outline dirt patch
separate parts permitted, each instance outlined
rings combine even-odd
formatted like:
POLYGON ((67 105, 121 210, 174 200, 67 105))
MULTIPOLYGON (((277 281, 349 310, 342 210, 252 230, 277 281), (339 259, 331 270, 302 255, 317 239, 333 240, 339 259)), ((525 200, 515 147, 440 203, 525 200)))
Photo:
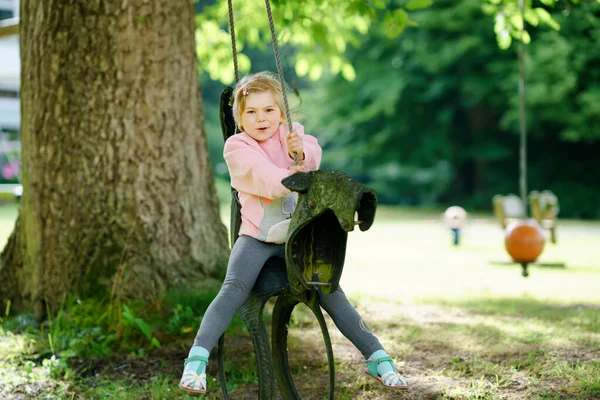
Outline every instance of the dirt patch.
POLYGON ((74 371, 75 375, 82 378, 92 377, 102 375, 103 377, 116 379, 131 378, 138 379, 141 381, 149 379, 159 373, 166 375, 175 375, 182 371, 183 360, 188 356, 185 351, 166 348, 158 352, 155 352, 144 358, 130 355, 118 356, 108 359, 76 360, 70 360, 70 366, 74 371))

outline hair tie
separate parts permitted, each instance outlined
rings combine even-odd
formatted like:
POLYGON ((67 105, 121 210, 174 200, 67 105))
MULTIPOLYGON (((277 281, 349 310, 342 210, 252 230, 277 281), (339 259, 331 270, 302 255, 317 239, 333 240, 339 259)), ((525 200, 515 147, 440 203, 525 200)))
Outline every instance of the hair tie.
POLYGON ((244 86, 242 90, 242 94, 245 96, 249 95, 248 94, 248 90, 246 86, 244 86))

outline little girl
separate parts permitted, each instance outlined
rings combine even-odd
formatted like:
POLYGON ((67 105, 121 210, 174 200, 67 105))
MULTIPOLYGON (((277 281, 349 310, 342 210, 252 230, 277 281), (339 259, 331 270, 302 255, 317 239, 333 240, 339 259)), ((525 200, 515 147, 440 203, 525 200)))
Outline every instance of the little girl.
MULTIPOLYGON (((283 89, 275 76, 266 71, 244 77, 236 86, 233 92, 234 98, 233 112, 236 123, 242 132, 232 136, 225 142, 224 157, 230 172, 231 186, 238 191, 242 217, 239 236, 232 249, 224 282, 219 292, 206 311, 193 345, 185 362, 180 386, 183 390, 194 393, 206 393, 206 370, 210 352, 238 310, 248 297, 263 266, 270 257, 280 257, 285 259, 285 234, 297 201, 297 194, 284 187, 280 180, 295 172, 318 170, 321 158, 321 149, 315 137, 304 134, 304 126, 293 122, 293 131, 289 133, 285 122, 283 89), (294 165, 294 153, 300 161, 298 166, 294 165)), ((331 317, 338 328, 362 353, 367 363, 366 373, 388 387, 396 389, 408 389, 406 379, 398 374, 392 360, 386 353, 380 343, 348 301, 340 287, 335 293, 320 296, 321 305, 331 317)))

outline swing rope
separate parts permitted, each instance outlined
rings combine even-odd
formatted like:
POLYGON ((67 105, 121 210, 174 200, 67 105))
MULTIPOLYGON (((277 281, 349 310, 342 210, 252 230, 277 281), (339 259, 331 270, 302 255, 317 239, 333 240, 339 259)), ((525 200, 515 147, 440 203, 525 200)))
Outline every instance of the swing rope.
POLYGON ((284 79, 278 48, 277 39, 275 31, 273 19, 271 11, 270 0, 265 0, 265 3, 267 11, 273 47, 280 83, 282 87, 284 102, 285 111, 286 113, 289 131, 291 134, 292 130, 292 124, 287 97, 286 95, 284 79))
POLYGON ((228 5, 229 23, 231 40, 233 57, 234 68, 235 76, 235 81, 237 85, 239 78, 239 72, 237 56, 235 31, 234 20, 232 0, 228 0, 228 5))
MULTIPOLYGON (((290 110, 285 88, 285 84, 278 47, 276 34, 270 4, 270 0, 265 0, 272 42, 279 79, 282 90, 286 117, 287 118, 288 130, 291 133, 293 129, 290 110)), ((236 44, 234 20, 232 0, 228 0, 228 7, 230 31, 235 77, 236 83, 239 83, 239 70, 238 66, 236 44)), ((294 151, 293 156, 295 165, 299 164, 298 154, 294 151)))

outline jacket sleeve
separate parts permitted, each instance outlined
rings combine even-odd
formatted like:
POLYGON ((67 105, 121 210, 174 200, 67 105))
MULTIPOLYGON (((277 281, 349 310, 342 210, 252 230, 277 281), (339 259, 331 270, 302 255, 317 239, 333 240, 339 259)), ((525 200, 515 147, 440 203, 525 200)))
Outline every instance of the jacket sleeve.
MULTIPOLYGON (((303 164, 305 171, 311 171, 318 170, 319 168, 322 155, 322 149, 318 143, 318 140, 313 136, 304 133, 304 126, 296 122, 293 122, 292 126, 295 132, 299 133, 304 139, 304 157, 303 164)), ((287 128, 286 130, 286 136, 287 134, 287 128)))
POLYGON ((289 171, 285 168, 281 168, 272 163, 259 149, 244 141, 235 134, 227 140, 224 147, 224 158, 229 170, 231 181, 231 186, 240 192, 244 192, 271 199, 275 199, 287 196, 291 191, 281 184, 281 180, 289 175, 289 171))

